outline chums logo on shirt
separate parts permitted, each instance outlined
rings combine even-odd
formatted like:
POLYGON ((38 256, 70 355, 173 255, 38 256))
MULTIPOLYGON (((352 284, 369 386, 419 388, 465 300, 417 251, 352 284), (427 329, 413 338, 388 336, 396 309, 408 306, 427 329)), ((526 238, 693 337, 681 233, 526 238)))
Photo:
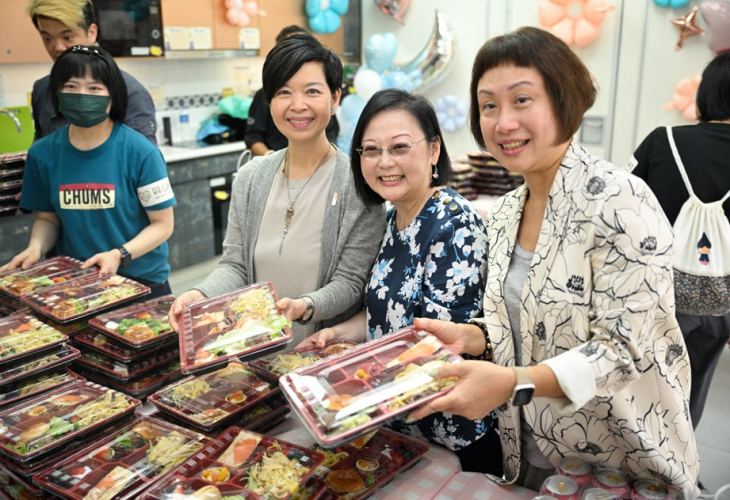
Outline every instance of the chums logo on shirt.
POLYGON ((112 184, 73 184, 61 185, 59 189, 59 195, 60 207, 63 209, 76 210, 92 210, 114 208, 115 204, 115 186, 112 184))

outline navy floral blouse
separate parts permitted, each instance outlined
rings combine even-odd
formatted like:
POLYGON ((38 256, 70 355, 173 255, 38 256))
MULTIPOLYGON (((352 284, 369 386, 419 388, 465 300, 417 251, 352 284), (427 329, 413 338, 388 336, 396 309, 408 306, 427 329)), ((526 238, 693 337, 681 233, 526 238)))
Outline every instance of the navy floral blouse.
MULTIPOLYGON (((463 323, 481 314, 487 254, 486 230, 483 220, 475 208, 451 188, 442 188, 430 198, 414 221, 403 231, 397 231, 395 224, 395 208, 388 212, 386 233, 371 273, 366 295, 366 303, 369 337, 375 339, 412 325, 414 318, 423 317, 463 323)), ((424 438, 453 450, 464 448, 480 438, 491 428, 492 418, 470 420, 446 413, 436 413, 409 425, 400 419, 390 425, 397 431, 424 438)))

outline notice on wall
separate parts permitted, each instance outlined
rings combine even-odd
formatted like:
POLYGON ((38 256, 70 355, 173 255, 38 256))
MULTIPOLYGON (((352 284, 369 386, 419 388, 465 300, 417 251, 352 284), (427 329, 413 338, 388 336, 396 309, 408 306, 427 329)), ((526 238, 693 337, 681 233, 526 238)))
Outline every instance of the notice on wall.
POLYGON ((260 33, 259 29, 249 28, 244 28, 239 30, 239 45, 240 49, 256 49, 256 50, 260 49, 260 33))
POLYGON ((187 28, 181 27, 164 27, 164 36, 165 50, 188 50, 190 49, 188 38, 187 28))
POLYGON ((207 27, 192 27, 188 28, 189 36, 192 50, 208 50, 212 49, 212 36, 211 29, 207 27))

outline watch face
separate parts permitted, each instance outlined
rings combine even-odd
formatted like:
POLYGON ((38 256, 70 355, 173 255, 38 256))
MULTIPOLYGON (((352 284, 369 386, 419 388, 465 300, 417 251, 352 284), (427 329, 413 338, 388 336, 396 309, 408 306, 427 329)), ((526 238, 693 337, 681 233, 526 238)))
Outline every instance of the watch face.
POLYGON ((533 393, 534 395, 535 389, 533 388, 523 388, 516 391, 514 397, 512 405, 517 406, 522 406, 529 403, 532 399, 533 393))

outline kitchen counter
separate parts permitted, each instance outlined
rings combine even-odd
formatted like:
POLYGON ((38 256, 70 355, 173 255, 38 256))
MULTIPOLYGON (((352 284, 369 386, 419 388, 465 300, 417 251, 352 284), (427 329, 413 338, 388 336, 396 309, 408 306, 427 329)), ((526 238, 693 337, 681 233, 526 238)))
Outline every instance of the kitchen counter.
POLYGON ((239 153, 245 149, 245 143, 242 141, 234 142, 217 145, 211 145, 200 147, 191 147, 193 148, 174 146, 158 146, 164 158, 167 163, 172 163, 187 160, 202 158, 230 153, 239 153))

